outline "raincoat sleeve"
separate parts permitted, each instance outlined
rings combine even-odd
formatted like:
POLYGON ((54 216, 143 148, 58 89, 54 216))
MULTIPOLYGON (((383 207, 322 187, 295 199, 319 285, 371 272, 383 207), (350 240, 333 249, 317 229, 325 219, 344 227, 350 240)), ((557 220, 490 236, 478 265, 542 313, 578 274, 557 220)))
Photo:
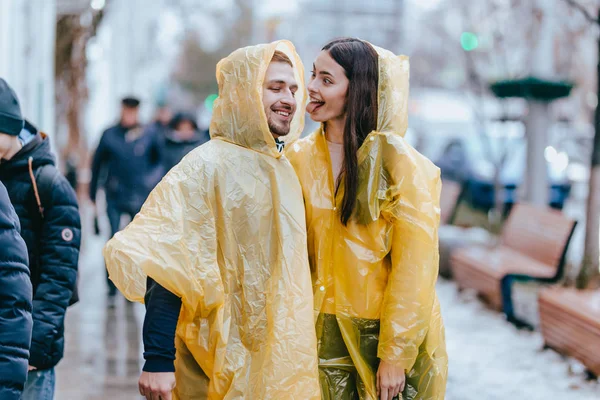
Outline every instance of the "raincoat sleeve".
POLYGON ((213 211, 214 199, 211 175, 203 163, 192 163, 187 157, 167 175, 153 191, 140 212, 128 227, 114 236, 107 244, 103 251, 111 279, 119 289, 129 300, 143 302, 148 276, 165 288, 182 299, 182 303, 192 315, 205 317, 213 307, 221 303, 223 298, 223 289, 217 264, 216 223, 213 211))
POLYGON ((392 183, 390 204, 382 210, 383 216, 393 223, 393 235, 391 249, 391 269, 385 293, 381 319, 380 341, 378 351, 378 357, 387 362, 401 367, 407 371, 411 370, 419 353, 419 348, 427 335, 435 299, 435 284, 437 279, 439 264, 438 244, 439 204, 441 185, 439 169, 408 145, 402 145, 392 157, 387 157, 392 183))

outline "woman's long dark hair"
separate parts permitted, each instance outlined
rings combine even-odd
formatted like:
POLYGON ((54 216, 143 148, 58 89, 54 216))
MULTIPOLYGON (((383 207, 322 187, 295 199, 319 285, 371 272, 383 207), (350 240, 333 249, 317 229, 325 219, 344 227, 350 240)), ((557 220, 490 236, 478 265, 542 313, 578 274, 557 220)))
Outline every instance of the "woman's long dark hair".
POLYGON ((330 55, 344 70, 349 82, 345 108, 346 114, 346 121, 343 134, 344 148, 344 159, 342 173, 336 184, 336 194, 343 180, 344 186, 344 193, 341 210, 341 222, 346 225, 354 212, 359 184, 358 179, 358 164, 357 153, 369 133, 376 129, 377 119, 378 70, 378 55, 374 48, 366 42, 353 38, 344 38, 331 41, 323 47, 322 51, 328 51, 330 55))

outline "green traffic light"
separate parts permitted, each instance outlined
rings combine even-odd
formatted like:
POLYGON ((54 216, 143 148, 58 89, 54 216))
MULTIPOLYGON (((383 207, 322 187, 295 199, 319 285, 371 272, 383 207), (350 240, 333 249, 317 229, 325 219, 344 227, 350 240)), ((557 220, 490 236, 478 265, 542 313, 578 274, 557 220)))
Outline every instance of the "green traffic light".
POLYGON ((212 111, 215 100, 219 97, 218 96, 217 94, 211 94, 206 98, 204 103, 206 108, 211 111, 212 111))
POLYGON ((472 51, 476 49, 478 47, 479 43, 477 35, 471 32, 463 32, 460 39, 461 45, 464 51, 472 51))

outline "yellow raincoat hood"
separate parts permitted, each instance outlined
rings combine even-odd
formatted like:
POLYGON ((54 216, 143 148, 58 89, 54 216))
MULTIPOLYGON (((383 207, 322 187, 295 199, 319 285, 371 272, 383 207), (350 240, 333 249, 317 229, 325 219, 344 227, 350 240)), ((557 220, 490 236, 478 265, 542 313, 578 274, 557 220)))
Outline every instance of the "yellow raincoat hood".
MULTIPOLYGON (((216 102, 211 128, 213 139, 192 152, 165 177, 152 193, 133 222, 106 244, 104 255, 111 278, 128 299, 143 302, 147 276, 182 299, 182 307, 176 334, 176 386, 173 396, 180 399, 319 399, 319 388, 311 286, 307 252, 305 217, 301 188, 290 162, 277 152, 275 143, 269 131, 262 103, 262 82, 268 65, 276 49, 284 51, 295 64, 299 86, 303 81, 302 65, 291 43, 283 41, 238 50, 219 63, 217 70, 220 95, 216 102)), ((296 112, 288 141, 298 137, 302 129, 303 114, 296 112)), ((304 88, 300 86, 299 111, 303 106, 304 88)))
MULTIPOLYGON (((283 51, 292 61, 294 65, 302 66, 301 61, 289 41, 281 41, 273 44, 252 46, 236 50, 228 57, 220 61, 217 66, 217 80, 219 87, 219 97, 215 100, 210 130, 212 138, 217 138, 279 158, 281 154, 276 147, 275 141, 269 129, 262 101, 262 88, 267 68, 275 50, 283 51)), ((288 145, 298 139, 304 126, 304 111, 306 94, 304 88, 304 72, 302 68, 295 68, 295 74, 299 88, 296 93, 297 110, 291 125, 290 133, 280 139, 288 145)))
POLYGON ((376 374, 380 359, 401 367, 406 371, 407 383, 403 399, 444 400, 447 372, 447 357, 445 347, 444 330, 435 288, 438 271, 438 239, 440 182, 439 169, 402 139, 407 129, 407 114, 409 66, 408 58, 374 46, 379 56, 378 117, 377 130, 370 133, 358 152, 359 180, 357 203, 352 217, 346 227, 341 223, 339 212, 343 195, 343 181, 336 196, 329 152, 322 127, 308 137, 295 143, 287 152, 301 182, 306 208, 309 253, 314 293, 322 399, 376 399, 376 374))

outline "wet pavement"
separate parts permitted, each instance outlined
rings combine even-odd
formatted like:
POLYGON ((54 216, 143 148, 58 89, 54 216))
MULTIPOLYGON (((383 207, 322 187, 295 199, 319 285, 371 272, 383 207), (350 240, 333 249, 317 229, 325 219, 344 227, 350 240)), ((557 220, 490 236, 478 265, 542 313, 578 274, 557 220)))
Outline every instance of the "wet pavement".
POLYGON ((119 295, 114 308, 107 308, 105 274, 101 251, 106 238, 94 236, 90 234, 88 221, 84 221, 85 239, 81 252, 78 281, 80 302, 68 309, 66 320, 65 356, 57 368, 57 385, 56 400, 98 400, 102 399, 121 400, 141 399, 137 387, 137 381, 143 364, 141 336, 144 313, 143 305, 129 303, 119 295))

